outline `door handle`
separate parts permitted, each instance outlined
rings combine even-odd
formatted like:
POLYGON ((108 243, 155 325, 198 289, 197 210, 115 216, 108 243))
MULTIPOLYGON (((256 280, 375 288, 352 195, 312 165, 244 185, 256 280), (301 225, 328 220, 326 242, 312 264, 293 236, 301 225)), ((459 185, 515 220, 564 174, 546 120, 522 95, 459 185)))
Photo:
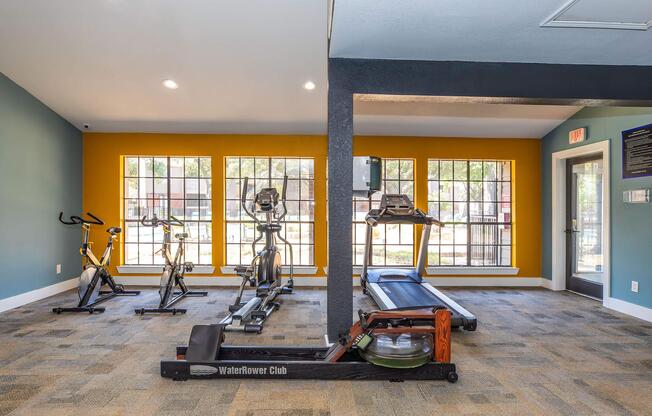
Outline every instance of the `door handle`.
POLYGON ((567 229, 563 231, 566 233, 579 233, 579 230, 575 230, 567 229))

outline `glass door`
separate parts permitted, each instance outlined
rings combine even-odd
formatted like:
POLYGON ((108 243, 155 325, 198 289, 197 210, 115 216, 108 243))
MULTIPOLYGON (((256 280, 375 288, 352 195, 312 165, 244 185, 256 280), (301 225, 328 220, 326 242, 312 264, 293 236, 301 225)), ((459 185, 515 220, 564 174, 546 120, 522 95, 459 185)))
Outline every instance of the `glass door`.
POLYGON ((567 239, 567 272, 566 285, 567 289, 602 300, 603 270, 603 226, 602 221, 603 199, 602 191, 603 187, 603 164, 602 155, 582 158, 572 159, 567 162, 567 225, 566 229, 567 239))

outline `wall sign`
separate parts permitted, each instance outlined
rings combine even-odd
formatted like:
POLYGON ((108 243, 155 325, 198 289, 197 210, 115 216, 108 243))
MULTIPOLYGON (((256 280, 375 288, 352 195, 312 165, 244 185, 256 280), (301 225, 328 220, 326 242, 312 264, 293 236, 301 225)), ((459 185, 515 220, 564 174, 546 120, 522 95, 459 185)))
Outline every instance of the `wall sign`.
POLYGON ((623 168, 623 179, 647 176, 652 176, 652 124, 647 125, 627 130, 622 132, 623 168))
POLYGON ((586 127, 582 127, 571 131, 569 133, 569 144, 574 144, 582 142, 587 139, 586 138, 586 133, 587 129, 586 127))
POLYGON ((638 189, 636 190, 628 190, 623 192, 623 202, 628 203, 634 204, 639 203, 650 203, 650 189, 638 189))

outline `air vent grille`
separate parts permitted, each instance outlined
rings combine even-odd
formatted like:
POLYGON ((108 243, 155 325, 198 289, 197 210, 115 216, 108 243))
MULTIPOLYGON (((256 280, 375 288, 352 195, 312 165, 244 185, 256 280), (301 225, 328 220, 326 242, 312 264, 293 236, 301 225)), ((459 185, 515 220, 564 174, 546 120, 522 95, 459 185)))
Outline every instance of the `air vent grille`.
POLYGON ((545 20, 540 26, 545 27, 588 28, 597 29, 648 30, 652 25, 652 1, 648 0, 570 0, 545 20))

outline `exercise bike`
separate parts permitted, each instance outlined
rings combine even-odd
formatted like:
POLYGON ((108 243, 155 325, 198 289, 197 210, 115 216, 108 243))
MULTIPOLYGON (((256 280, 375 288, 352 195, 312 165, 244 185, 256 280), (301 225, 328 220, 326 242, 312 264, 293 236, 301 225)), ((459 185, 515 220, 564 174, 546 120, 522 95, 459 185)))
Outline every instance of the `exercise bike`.
POLYGON ((292 293, 293 287, 293 253, 291 244, 279 234, 282 229, 281 222, 287 213, 286 200, 287 176, 284 176, 282 192, 279 200, 279 192, 274 188, 262 188, 254 197, 252 211, 247 207, 248 177, 244 178, 241 200, 241 205, 246 214, 254 220, 259 235, 252 243, 252 252, 256 253, 256 244, 264 237, 266 246, 256 254, 249 265, 236 266, 235 271, 242 279, 235 302, 229 306, 229 315, 220 322, 226 331, 242 331, 250 333, 258 333, 262 331, 264 322, 281 305, 274 301, 278 295, 292 293), (282 282, 282 265, 280 252, 276 244, 277 238, 289 247, 290 273, 288 281, 284 286, 282 282), (247 284, 256 288, 256 295, 247 302, 242 302, 243 293, 247 284), (265 222, 260 221, 256 214, 264 214, 265 222))
POLYGON ((111 227, 106 230, 110 235, 107 246, 99 261, 90 248, 93 242, 89 242, 89 234, 91 225, 104 225, 103 221, 89 212, 87 214, 91 219, 83 218, 79 216, 71 216, 69 220, 65 222, 62 211, 59 216, 59 222, 68 225, 81 225, 82 231, 82 244, 80 250, 84 262, 78 285, 78 291, 79 301, 77 307, 59 307, 53 308, 53 312, 57 314, 64 312, 87 312, 91 314, 96 312, 100 313, 105 311, 105 307, 94 307, 98 304, 117 296, 134 296, 139 295, 141 291, 125 290, 123 285, 116 284, 108 269, 113 247, 113 242, 122 231, 120 227, 111 227), (102 285, 108 285, 111 290, 106 292, 100 290, 102 285))
POLYGON ((183 262, 185 250, 185 240, 189 235, 186 233, 179 233, 174 236, 178 239, 178 247, 173 258, 170 250, 171 244, 171 235, 173 226, 179 226, 183 227, 183 223, 173 216, 170 216, 171 220, 164 220, 158 219, 155 215, 150 221, 144 215, 141 221, 142 225, 148 227, 155 227, 162 226, 164 235, 163 246, 160 251, 165 260, 165 265, 161 276, 159 292, 160 298, 160 302, 158 308, 140 308, 135 310, 135 314, 142 315, 146 313, 172 313, 173 315, 186 313, 187 310, 182 308, 174 308, 173 305, 186 297, 197 296, 207 296, 207 291, 191 291, 184 282, 184 273, 191 272, 194 266, 192 262, 183 262), (175 292, 177 285, 180 291, 175 292))

